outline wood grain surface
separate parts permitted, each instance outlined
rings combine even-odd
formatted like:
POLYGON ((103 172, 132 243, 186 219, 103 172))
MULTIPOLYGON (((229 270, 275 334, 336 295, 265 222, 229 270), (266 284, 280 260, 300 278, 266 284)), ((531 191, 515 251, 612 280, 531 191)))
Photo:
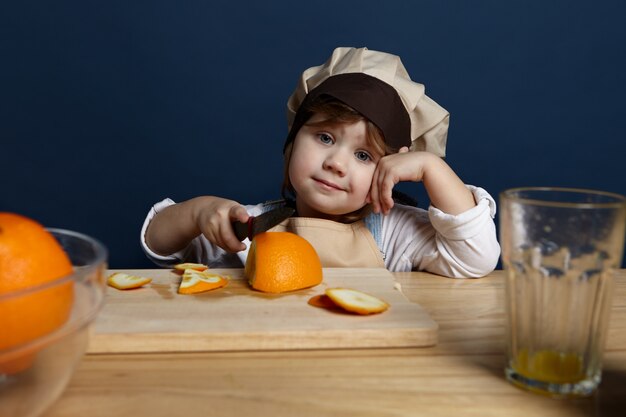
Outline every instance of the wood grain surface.
POLYGON ((283 294, 268 294, 250 289, 241 269, 212 270, 230 277, 228 287, 196 295, 181 295, 176 293, 181 276, 173 271, 163 270, 133 271, 134 274, 153 278, 151 285, 125 292, 108 287, 106 303, 96 322, 89 349, 91 353, 177 352, 337 348, 394 347, 417 347, 434 345, 437 340, 437 325, 419 305, 408 300, 398 288, 391 273, 384 269, 348 268, 324 269, 324 282, 316 287, 283 294), (380 314, 365 316, 335 312, 308 305, 308 299, 333 286, 357 289, 385 300, 390 306, 389 310, 380 314))
POLYGON ((520 390, 504 379, 504 338, 505 330, 503 272, 497 271, 482 279, 458 280, 417 272, 393 274, 408 298, 422 306, 439 325, 437 346, 422 348, 340 349, 182 353, 93 354, 85 356, 60 400, 46 413, 44 417, 105 417, 114 416, 159 417, 179 416, 192 417, 216 416, 259 417, 336 417, 463 416, 620 417, 626 414, 626 270, 621 270, 617 278, 603 370, 603 380, 597 393, 588 399, 554 399, 520 390))

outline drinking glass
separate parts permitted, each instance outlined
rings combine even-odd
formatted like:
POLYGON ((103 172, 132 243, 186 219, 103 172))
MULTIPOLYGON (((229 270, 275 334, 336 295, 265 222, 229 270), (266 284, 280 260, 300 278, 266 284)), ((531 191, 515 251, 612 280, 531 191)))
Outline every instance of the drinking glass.
POLYGON ((613 284, 613 274, 622 264, 626 216, 626 198, 618 194, 591 190, 563 188, 528 187, 505 190, 500 196, 500 239, 502 247, 502 259, 506 277, 507 353, 506 378, 516 385, 525 389, 554 396, 588 396, 596 390, 601 380, 602 357, 608 326, 613 284))

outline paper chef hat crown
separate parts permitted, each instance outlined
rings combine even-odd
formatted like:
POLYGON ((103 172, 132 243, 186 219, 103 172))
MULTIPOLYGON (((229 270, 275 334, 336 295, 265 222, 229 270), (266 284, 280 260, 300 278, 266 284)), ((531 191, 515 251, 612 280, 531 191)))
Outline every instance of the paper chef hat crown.
POLYGON ((339 47, 335 49, 329 59, 322 65, 309 68, 303 72, 295 90, 290 97, 287 104, 288 125, 290 132, 286 143, 292 141, 300 128, 306 121, 299 112, 303 104, 321 95, 329 95, 343 102, 361 113, 381 129, 388 144, 395 147, 408 146, 415 151, 427 151, 442 157, 445 156, 445 151, 449 121, 449 113, 426 95, 424 85, 411 80, 399 57, 391 54, 360 48, 339 47))

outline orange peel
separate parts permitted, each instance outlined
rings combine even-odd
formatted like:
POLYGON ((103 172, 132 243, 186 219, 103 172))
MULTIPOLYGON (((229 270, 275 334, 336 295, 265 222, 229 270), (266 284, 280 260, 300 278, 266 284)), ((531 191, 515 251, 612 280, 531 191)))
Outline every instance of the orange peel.
POLYGON ((204 264, 198 263, 181 263, 180 264, 176 264, 173 268, 178 271, 183 271, 183 272, 188 269, 190 269, 198 271, 203 271, 209 268, 208 267, 208 266, 204 264))
POLYGON ((224 287, 228 284, 228 278, 224 277, 224 276, 206 271, 199 271, 192 269, 188 269, 184 271, 178 290, 178 294, 195 294, 213 290, 224 287))
POLYGON ((124 273, 119 272, 113 274, 108 277, 107 282, 108 285, 115 288, 119 290, 126 290, 138 288, 150 283, 151 283, 152 279, 150 278, 132 275, 124 273))

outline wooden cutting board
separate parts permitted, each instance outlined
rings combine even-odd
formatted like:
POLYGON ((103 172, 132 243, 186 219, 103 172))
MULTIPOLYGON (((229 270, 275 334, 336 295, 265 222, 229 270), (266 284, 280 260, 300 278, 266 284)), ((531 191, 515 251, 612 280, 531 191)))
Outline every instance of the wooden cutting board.
POLYGON ((272 350, 397 347, 422 347, 436 345, 438 326, 419 305, 411 302, 401 293, 391 273, 384 269, 354 268, 326 268, 324 272, 324 282, 316 287, 289 293, 273 295, 252 290, 244 278, 242 269, 216 269, 212 271, 232 277, 227 287, 196 295, 178 295, 177 290, 181 276, 171 270, 138 270, 109 272, 125 272, 153 278, 152 283, 140 289, 121 291, 107 286, 106 302, 95 324, 88 351, 92 353, 272 350), (324 290, 333 287, 345 287, 360 290, 385 300, 391 307, 382 314, 363 316, 335 312, 311 306, 307 302, 314 295, 323 294, 324 290))

